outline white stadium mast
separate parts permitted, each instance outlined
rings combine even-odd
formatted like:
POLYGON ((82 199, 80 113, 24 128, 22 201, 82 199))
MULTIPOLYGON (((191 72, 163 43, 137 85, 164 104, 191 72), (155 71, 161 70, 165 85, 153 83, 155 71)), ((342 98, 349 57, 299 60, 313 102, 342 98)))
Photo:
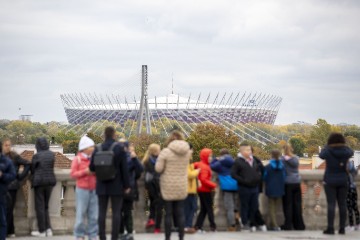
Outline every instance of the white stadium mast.
POLYGON ((146 111, 145 112, 146 133, 151 135, 152 134, 151 129, 150 115, 148 101, 148 70, 147 65, 142 65, 142 71, 141 88, 141 92, 140 109, 137 121, 137 134, 140 135, 142 131, 143 120, 144 114, 144 110, 146 111))

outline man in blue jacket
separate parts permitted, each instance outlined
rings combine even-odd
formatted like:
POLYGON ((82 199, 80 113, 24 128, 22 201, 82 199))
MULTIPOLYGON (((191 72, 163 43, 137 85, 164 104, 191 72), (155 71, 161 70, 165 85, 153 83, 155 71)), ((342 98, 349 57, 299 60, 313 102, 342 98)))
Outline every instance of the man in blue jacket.
POLYGON ((6 198, 8 189, 8 185, 14 180, 15 180, 16 176, 15 168, 11 160, 6 157, 2 154, 2 144, 0 141, 0 240, 4 240, 6 239, 7 231, 7 226, 6 215, 7 207, 6 198))
POLYGON ((236 200, 238 188, 237 181, 231 177, 231 169, 235 161, 227 149, 222 149, 220 153, 220 157, 212 161, 210 165, 211 169, 218 174, 219 181, 220 183, 220 187, 223 193, 224 202, 224 206, 227 213, 228 227, 228 231, 236 231, 235 220, 236 200))

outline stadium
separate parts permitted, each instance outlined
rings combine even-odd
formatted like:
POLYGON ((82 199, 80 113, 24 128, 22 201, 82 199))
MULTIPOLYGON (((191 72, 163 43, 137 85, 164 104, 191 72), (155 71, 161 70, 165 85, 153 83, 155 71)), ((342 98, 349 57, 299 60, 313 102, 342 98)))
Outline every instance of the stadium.
POLYGON ((145 64, 145 70, 143 65, 142 89, 140 99, 134 99, 130 102, 126 97, 122 100, 120 96, 111 95, 85 94, 62 94, 61 98, 67 118, 69 123, 73 125, 83 124, 107 120, 123 126, 127 121, 132 120, 137 122, 137 134, 141 132, 142 123, 144 118, 148 135, 151 134, 151 127, 154 121, 167 121, 163 119, 173 120, 179 124, 180 128, 185 128, 182 126, 188 126, 188 130, 183 129, 186 134, 193 129, 194 125, 204 122, 210 122, 214 124, 219 124, 232 131, 239 125, 251 130, 250 136, 259 135, 262 137, 260 141, 268 138, 254 129, 251 123, 255 123, 274 124, 283 98, 277 96, 260 93, 226 93, 222 94, 218 93, 214 95, 210 94, 204 95, 200 94, 193 98, 190 93, 187 97, 172 93, 165 96, 148 98, 147 89, 147 68, 145 64))

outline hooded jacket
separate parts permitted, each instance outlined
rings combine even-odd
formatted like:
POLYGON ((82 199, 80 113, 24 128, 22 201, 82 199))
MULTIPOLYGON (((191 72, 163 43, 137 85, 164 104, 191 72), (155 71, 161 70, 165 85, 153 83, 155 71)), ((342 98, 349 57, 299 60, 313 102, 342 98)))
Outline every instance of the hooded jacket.
POLYGON ((187 173, 190 156, 190 148, 189 144, 185 141, 179 140, 173 140, 168 146, 162 150, 156 162, 155 167, 156 172, 160 173, 160 188, 163 199, 167 201, 176 201, 183 200, 187 197, 188 179, 187 173))
POLYGON ((210 165, 211 169, 218 174, 221 190, 226 191, 237 191, 238 187, 236 181, 231 176, 231 169, 234 163, 235 162, 233 158, 230 154, 225 154, 227 155, 222 156, 217 160, 212 161, 210 165))
POLYGON ((212 153, 212 150, 206 148, 201 150, 200 155, 200 162, 194 163, 195 170, 196 169, 200 169, 200 172, 198 176, 199 183, 198 192, 210 192, 216 188, 217 184, 211 181, 212 177, 212 172, 209 163, 209 157, 212 153))
POLYGON ((11 160, 5 156, 0 153, 0 171, 2 172, 2 176, 0 178, 0 203, 3 203, 5 200, 5 196, 7 195, 8 185, 11 182, 16 178, 16 174, 14 166, 11 160))
POLYGON ((197 178, 199 174, 199 171, 194 169, 194 164, 189 164, 188 167, 188 194, 196 194, 197 192, 197 178))
POLYGON ((33 157, 31 165, 32 179, 32 187, 51 186, 56 186, 56 180, 55 176, 54 171, 55 156, 53 152, 49 150, 49 144, 46 138, 40 138, 36 140, 36 145, 37 153, 33 157))
POLYGON ((349 160, 353 155, 353 150, 345 145, 329 145, 322 149, 321 153, 318 156, 326 161, 326 167, 325 171, 324 180, 325 184, 337 186, 346 186, 348 183, 347 165, 349 160))
POLYGON ((278 160, 270 160, 269 164, 265 167, 264 174, 264 180, 266 188, 265 192, 267 196, 273 198, 277 198, 282 197, 285 193, 285 182, 286 172, 282 161, 278 160))

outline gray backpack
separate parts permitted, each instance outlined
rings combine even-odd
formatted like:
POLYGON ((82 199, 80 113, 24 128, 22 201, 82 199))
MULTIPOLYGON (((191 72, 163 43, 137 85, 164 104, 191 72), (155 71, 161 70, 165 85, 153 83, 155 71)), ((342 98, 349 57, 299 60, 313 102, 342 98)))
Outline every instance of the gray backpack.
POLYGON ((114 159, 114 154, 113 150, 116 145, 119 143, 115 142, 114 142, 109 149, 110 150, 103 151, 102 146, 102 144, 98 144, 97 147, 97 151, 94 156, 94 163, 96 176, 99 181, 107 181, 115 179, 117 173, 117 169, 115 168, 114 159))

